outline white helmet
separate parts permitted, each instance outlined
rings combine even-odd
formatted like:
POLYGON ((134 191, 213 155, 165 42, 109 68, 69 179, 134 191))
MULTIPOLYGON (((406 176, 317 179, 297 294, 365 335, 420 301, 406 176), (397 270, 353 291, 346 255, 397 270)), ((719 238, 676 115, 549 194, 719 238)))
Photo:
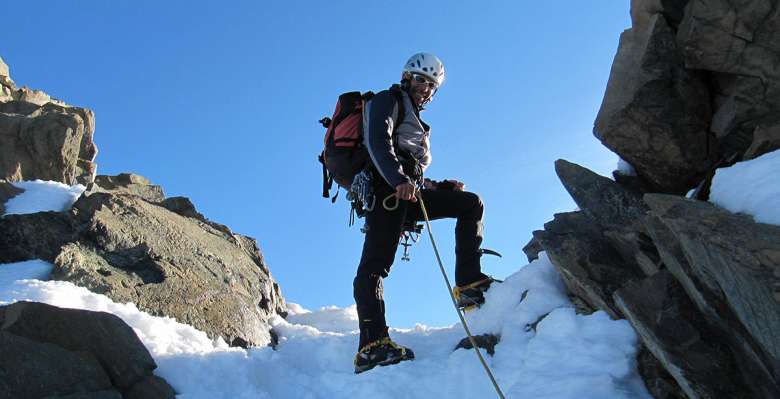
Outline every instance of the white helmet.
POLYGON ((434 55, 429 53, 418 53, 410 57, 403 69, 404 72, 416 73, 424 75, 436 82, 440 86, 442 85, 445 79, 445 71, 444 66, 440 59, 434 55))

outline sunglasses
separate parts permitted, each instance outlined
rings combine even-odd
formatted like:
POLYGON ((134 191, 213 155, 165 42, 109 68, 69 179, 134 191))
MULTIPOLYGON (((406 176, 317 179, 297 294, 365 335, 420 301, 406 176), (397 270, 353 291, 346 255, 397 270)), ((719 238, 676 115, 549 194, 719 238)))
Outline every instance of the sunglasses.
POLYGON ((412 74, 412 79, 416 82, 420 84, 426 84, 429 88, 434 89, 434 90, 438 88, 438 84, 429 80, 428 78, 422 75, 416 74, 412 74))

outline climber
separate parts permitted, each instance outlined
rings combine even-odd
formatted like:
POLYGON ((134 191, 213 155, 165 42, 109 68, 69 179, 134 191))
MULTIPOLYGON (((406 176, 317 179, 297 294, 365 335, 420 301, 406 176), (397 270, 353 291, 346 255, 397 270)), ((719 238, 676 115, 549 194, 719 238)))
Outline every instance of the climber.
POLYGON ((417 196, 419 188, 431 219, 456 218, 456 286, 455 291, 459 307, 464 307, 481 304, 484 300, 483 294, 494 280, 481 272, 480 258, 481 254, 483 203, 477 194, 465 191, 465 184, 456 180, 433 181, 423 178, 423 173, 432 161, 429 146, 430 127, 419 117, 421 112, 444 82, 445 72, 442 62, 433 54, 419 53, 412 56, 403 67, 401 82, 375 95, 365 106, 363 117, 363 140, 371 159, 368 167, 372 177, 372 186, 377 204, 366 215, 366 235, 361 258, 353 284, 360 329, 359 349, 355 359, 355 372, 359 373, 380 365, 392 364, 415 358, 411 349, 398 345, 390 339, 385 318, 385 306, 383 296, 383 278, 388 277, 405 221, 420 221, 423 217, 417 196), (395 202, 381 201, 395 194, 395 202))

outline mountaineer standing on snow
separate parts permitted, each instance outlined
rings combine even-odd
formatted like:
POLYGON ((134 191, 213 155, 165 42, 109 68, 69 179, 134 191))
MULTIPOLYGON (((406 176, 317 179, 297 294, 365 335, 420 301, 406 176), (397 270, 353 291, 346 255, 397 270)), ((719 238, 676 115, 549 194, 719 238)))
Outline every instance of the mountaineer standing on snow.
POLYGON ((389 338, 385 315, 382 279, 388 276, 405 222, 414 222, 424 219, 415 193, 418 187, 422 186, 421 196, 425 203, 430 219, 456 218, 456 297, 460 307, 483 304, 483 294, 494 280, 481 272, 480 258, 481 254, 483 203, 477 194, 464 191, 464 184, 455 180, 436 182, 423 178, 423 173, 431 161, 429 142, 430 128, 420 117, 420 113, 445 80, 444 66, 436 56, 428 53, 417 53, 408 60, 403 69, 401 83, 378 93, 366 103, 363 115, 363 140, 370 156, 376 205, 366 213, 366 235, 361 258, 353 284, 360 329, 359 350, 355 358, 355 372, 359 373, 380 365, 392 364, 415 358, 412 351, 395 343, 389 338), (397 198, 398 207, 388 206, 381 200, 394 193, 397 198))

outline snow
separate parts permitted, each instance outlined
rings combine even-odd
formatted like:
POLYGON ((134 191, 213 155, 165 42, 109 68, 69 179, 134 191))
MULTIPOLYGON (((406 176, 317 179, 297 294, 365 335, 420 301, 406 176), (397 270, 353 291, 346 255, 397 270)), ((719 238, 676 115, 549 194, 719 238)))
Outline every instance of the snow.
POLYGON ((757 222, 780 225, 780 207, 778 207, 780 195, 780 179, 777 174, 780 169, 780 149, 755 159, 738 163, 730 167, 717 170, 712 182, 710 198, 710 202, 735 213, 744 213, 752 216, 757 222))
MULTIPOLYGON (((210 340, 205 333, 168 317, 156 317, 140 311, 133 303, 121 304, 68 282, 43 281, 53 266, 41 260, 0 265, 0 305, 22 300, 45 302, 57 306, 110 312, 120 317, 132 327, 149 350, 159 366, 155 373, 164 378, 177 390, 179 398, 429 398, 437 395, 470 398, 497 397, 473 350, 452 350, 465 335, 461 326, 431 327, 418 324, 414 329, 391 329, 392 339, 415 350, 416 360, 388 367, 379 367, 355 376, 352 363, 358 340, 355 306, 340 308, 331 306, 311 311, 291 302, 287 321, 278 317, 272 320, 272 326, 281 339, 277 348, 229 348, 222 339, 210 340)), ((486 294, 486 305, 466 316, 474 334, 490 333, 502 335, 493 358, 483 352, 507 398, 650 398, 636 370, 635 358, 638 346, 637 336, 626 320, 612 320, 603 312, 578 316, 567 298, 559 275, 542 252, 539 259, 521 268, 502 283, 495 283, 486 294), (529 326, 537 322, 535 330, 529 326)))
POLYGON ((622 175, 627 176, 636 176, 636 171, 632 165, 623 159, 619 157, 617 167, 617 172, 622 175))
MULTIPOLYGON (((270 321, 279 338, 278 348, 231 348, 221 338, 211 339, 203 332, 168 317, 157 317, 141 311, 132 303, 121 304, 68 282, 47 280, 54 265, 38 260, 0 265, 0 305, 24 300, 48 303, 56 306, 109 312, 117 315, 132 327, 159 365, 156 374, 166 379, 183 399, 206 398, 428 398, 443 395, 462 398, 492 398, 496 394, 473 350, 452 350, 466 336, 461 325, 434 327, 419 324, 413 329, 391 329, 392 339, 415 350, 416 360, 388 367, 379 367, 355 376, 352 363, 358 341, 356 306, 342 308, 331 306, 312 311, 290 302, 288 319, 277 317, 270 321)), ((521 267, 501 283, 495 283, 486 294, 486 305, 465 315, 474 334, 493 333, 502 337, 492 357, 483 352, 507 398, 544 398, 555 399, 650 398, 636 370, 637 336, 626 320, 611 320, 603 311, 588 315, 576 315, 558 273, 543 252, 540 259, 521 267)), ((83 186, 68 186, 57 183, 36 181, 15 184, 28 191, 6 202, 8 213, 24 213, 48 210, 62 211, 70 207, 83 190, 83 186)))
POLYGON ((36 180, 34 181, 27 181, 10 183, 18 188, 24 189, 24 192, 10 199, 5 203, 6 215, 15 214, 23 214, 34 213, 44 211, 63 211, 68 210, 77 199, 85 190, 85 186, 79 184, 71 186, 59 182, 36 180))

